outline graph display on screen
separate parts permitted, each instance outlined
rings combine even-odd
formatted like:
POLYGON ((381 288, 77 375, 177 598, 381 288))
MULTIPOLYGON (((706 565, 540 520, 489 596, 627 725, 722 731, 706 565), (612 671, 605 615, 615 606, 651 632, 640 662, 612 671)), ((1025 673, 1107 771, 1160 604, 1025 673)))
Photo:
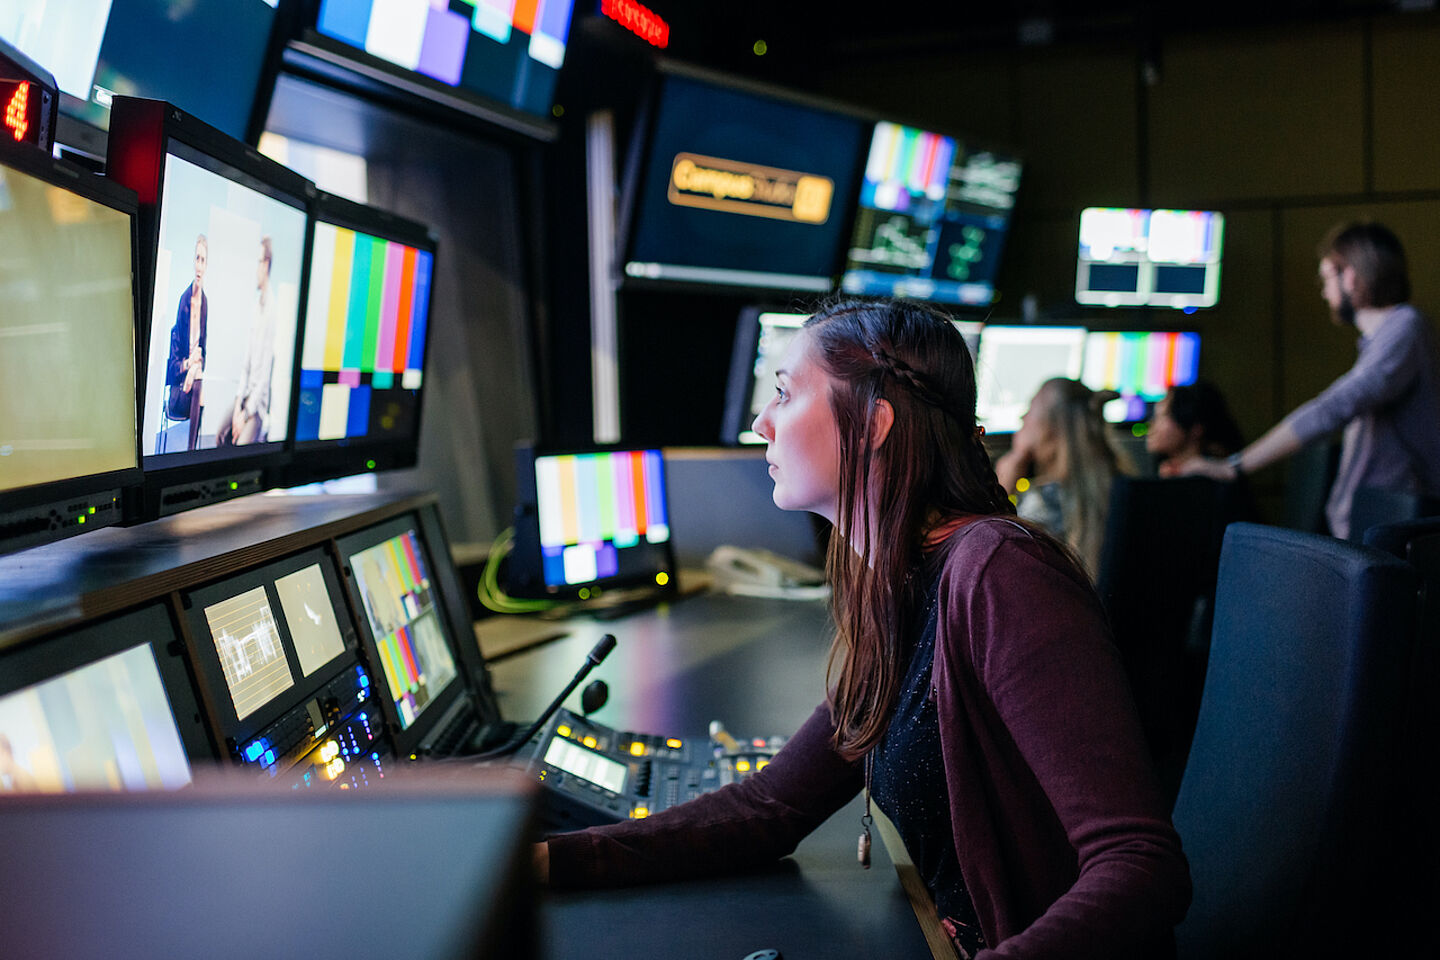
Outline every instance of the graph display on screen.
POLYGON ((1110 307, 1144 305, 1189 309, 1212 307, 1218 302, 1224 219, 1218 212, 1156 209, 1086 208, 1081 215, 1075 301, 1082 304, 1110 307))
POLYGON ((334 601, 330 596, 321 567, 316 564, 277 579, 275 587, 303 675, 307 677, 345 651, 344 640, 336 617, 334 601))
POLYGON ((433 263, 432 254, 414 247, 319 221, 315 224, 305 334, 302 348, 296 438, 297 442, 409 435, 414 429, 422 372, 433 263))
POLYGON ((175 789, 190 782, 192 774, 151 647, 145 643, 0 697, 0 791, 42 791, 175 789))
POLYGON ((841 286, 846 292, 865 295, 906 296, 948 303, 983 306, 994 300, 994 282, 1020 180, 1021 162, 988 150, 971 148, 955 138, 884 121, 875 124, 863 177, 853 235, 841 286))
POLYGON ((1087 330, 1082 327, 986 325, 981 336, 976 369, 977 393, 977 417, 990 433, 1008 433, 1018 429, 1035 393, 1045 381, 1055 377, 1078 379, 1082 371, 1087 330))
POLYGON ((385 61, 444 84, 472 92, 532 114, 548 114, 559 72, 565 58, 574 0, 478 0, 474 2, 449 3, 420 0, 320 0, 316 30, 385 61))
POLYGON ((131 216, 10 167, 0 166, 0 286, 5 291, 0 316, 0 491, 136 467, 135 332, 131 216))
POLYGON ((648 548, 667 543, 670 533, 661 451, 653 449, 544 456, 535 457, 535 474, 540 543, 545 584, 552 586, 583 584, 649 570, 663 570, 663 553, 648 548))
POLYGON ((291 687, 294 682, 264 586, 256 588, 206 607, 204 612, 238 720, 244 719, 291 687))
POLYGON ((409 727, 458 674, 436 607, 436 598, 416 533, 412 529, 352 555, 350 562, 388 687, 403 730, 409 727))

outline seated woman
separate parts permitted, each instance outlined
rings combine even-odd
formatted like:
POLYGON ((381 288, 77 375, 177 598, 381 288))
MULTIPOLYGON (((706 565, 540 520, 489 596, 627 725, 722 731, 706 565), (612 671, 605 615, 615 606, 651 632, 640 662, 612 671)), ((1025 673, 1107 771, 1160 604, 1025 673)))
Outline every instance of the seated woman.
POLYGON ((1207 381, 1197 381, 1193 384, 1171 387, 1164 398, 1156 405, 1145 440, 1147 451, 1157 459, 1159 476, 1180 476, 1179 464, 1196 457, 1226 458, 1243 448, 1244 444, 1240 431, 1221 393, 1207 381))
POLYGON ((1070 544, 1092 574, 1097 568, 1105 527, 1113 476, 1134 472, 1100 413, 1103 401, 1115 395, 1095 393, 1077 381, 1058 377, 1044 382, 1036 393, 1009 450, 995 463, 996 474, 1008 493, 1018 496, 1018 515, 1034 521, 1070 544))
MULTIPOLYGON (((1123 673, 1093 588, 1070 550, 1038 528, 1018 520, 990 464, 975 419, 976 388, 970 354, 948 318, 914 302, 840 302, 822 308, 801 328, 776 372, 776 392, 753 426, 765 440, 777 506, 819 514, 834 524, 828 561, 835 632, 829 658, 828 697, 773 761, 752 777, 650 817, 552 837, 535 848, 536 869, 555 887, 614 885, 698 877, 761 865, 791 853, 803 837, 862 792, 894 822, 958 951, 966 958, 1107 958, 1163 955, 1191 897, 1188 866, 1156 782, 1123 673)), ((862 863, 868 864, 868 816, 861 837, 862 863)))

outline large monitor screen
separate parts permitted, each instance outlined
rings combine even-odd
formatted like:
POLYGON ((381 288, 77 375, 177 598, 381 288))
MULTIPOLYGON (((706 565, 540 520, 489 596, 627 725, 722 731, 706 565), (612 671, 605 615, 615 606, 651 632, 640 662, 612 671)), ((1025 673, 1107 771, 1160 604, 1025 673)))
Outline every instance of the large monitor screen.
POLYGON ((247 447, 281 444, 290 434, 290 403, 306 233, 305 200, 275 192, 233 168, 173 138, 168 141, 161 194, 141 437, 146 470, 204 459, 237 455, 247 447))
POLYGON ((1194 332, 1108 332, 1092 331, 1087 335, 1083 370, 1080 379, 1089 389, 1115 391, 1121 396, 1107 404, 1104 411, 1106 419, 1112 422, 1138 422, 1147 418, 1148 404, 1161 400, 1169 387, 1194 383, 1198 376, 1200 337, 1194 332))
POLYGON ((417 531, 411 527, 348 556, 347 560, 365 615, 372 643, 367 647, 378 660, 401 731, 410 727, 458 677, 426 554, 417 531))
POLYGON ((859 205, 842 283, 844 291, 861 295, 906 296, 954 304, 985 306, 993 301, 995 278, 1020 180, 1021 161, 947 136, 889 122, 879 122, 874 128, 859 195, 859 205))
POLYGON ((989 433, 1011 433, 1018 429, 1035 393, 1045 381, 1055 377, 1079 379, 1083 368, 1086 332, 1084 327, 986 325, 981 336, 976 369, 977 391, 977 418, 989 433))
POLYGON ((316 28, 321 35, 337 40, 388 63, 435 81, 536 116, 549 114, 559 71, 565 57, 574 0, 513 0, 509 2, 431 2, 412 0, 320 0, 316 28))
POLYGON ((133 215, 0 161, 0 288, 5 291, 0 317, 0 491, 137 468, 135 377, 135 294, 132 276, 133 215))
POLYGON ((323 221, 314 224, 295 436, 298 451, 329 445, 360 448, 391 441, 414 443, 417 438, 434 256, 432 251, 371 233, 323 221))
POLYGON ((1221 213, 1204 211, 1086 208, 1081 214, 1075 300, 1082 304, 1109 307, 1147 305, 1189 310, 1213 306, 1218 302, 1224 219, 1221 213))
POLYGON ((103 129, 108 127, 111 101, 116 94, 168 100, 237 138, 245 137, 264 66, 279 0, 0 0, 0 35, 55 74, 65 113, 103 129))
POLYGON ((663 78, 632 208, 625 272, 632 279, 732 285, 829 292, 840 266, 847 221, 847 203, 856 190, 866 126, 857 118, 808 105, 669 73, 663 78))
POLYGON ((145 642, 30 686, 0 696, 0 791, 134 790, 181 787, 191 781, 189 763, 150 643, 145 642))

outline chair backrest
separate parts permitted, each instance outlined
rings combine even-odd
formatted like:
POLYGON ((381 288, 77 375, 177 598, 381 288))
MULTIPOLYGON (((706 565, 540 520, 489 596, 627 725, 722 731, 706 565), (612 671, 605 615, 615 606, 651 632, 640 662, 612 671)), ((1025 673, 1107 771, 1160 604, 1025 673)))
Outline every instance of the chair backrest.
POLYGON ((1360 486, 1355 493, 1352 503, 1349 539, 1355 542, 1367 542, 1366 533, 1372 527, 1440 515, 1440 499, 1415 493, 1360 486))
POLYGON ((1196 731, 1173 816, 1191 864, 1196 896, 1176 936, 1181 958, 1349 955, 1368 935, 1374 914, 1367 906, 1386 889, 1384 828, 1411 646, 1417 576, 1411 567, 1382 552, 1315 534, 1238 522, 1227 530, 1222 551, 1209 665, 1196 731))

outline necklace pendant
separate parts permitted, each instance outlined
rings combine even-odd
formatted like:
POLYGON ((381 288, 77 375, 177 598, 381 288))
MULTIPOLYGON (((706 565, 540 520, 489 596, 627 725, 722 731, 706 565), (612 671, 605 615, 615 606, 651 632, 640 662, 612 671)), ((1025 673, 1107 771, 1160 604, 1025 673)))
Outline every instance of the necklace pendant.
POLYGON ((859 835, 858 842, 857 859, 862 868, 869 870, 871 863, 871 836, 868 829, 859 835))

